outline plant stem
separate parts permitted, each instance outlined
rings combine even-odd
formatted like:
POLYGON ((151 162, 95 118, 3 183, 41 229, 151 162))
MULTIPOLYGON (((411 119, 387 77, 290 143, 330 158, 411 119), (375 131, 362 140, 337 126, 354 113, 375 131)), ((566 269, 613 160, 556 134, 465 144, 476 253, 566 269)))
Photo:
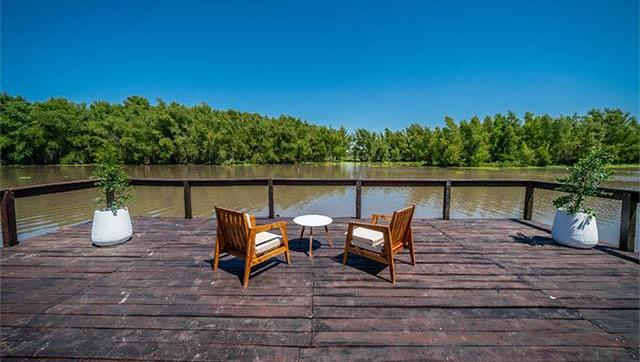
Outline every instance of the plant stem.
POLYGON ((111 209, 113 205, 114 199, 114 195, 113 191, 107 191, 106 194, 106 203, 107 209, 111 209))

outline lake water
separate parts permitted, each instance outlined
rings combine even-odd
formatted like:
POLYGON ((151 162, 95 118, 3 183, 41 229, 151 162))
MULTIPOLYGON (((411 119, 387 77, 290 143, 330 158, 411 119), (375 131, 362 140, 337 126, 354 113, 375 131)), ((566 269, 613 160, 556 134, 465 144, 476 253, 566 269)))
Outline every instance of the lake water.
MULTIPOLYGON (((241 166, 175 165, 129 166, 126 171, 135 178, 405 178, 440 179, 525 179, 551 181, 567 173, 562 168, 528 169, 448 169, 428 167, 402 166, 387 167, 345 163, 336 165, 263 165, 241 166)), ((51 231, 61 226, 85 222, 91 219, 95 205, 96 189, 89 189, 64 193, 16 199, 16 211, 18 219, 19 241, 51 231)), ((355 189, 351 187, 283 187, 275 187, 274 196, 277 216, 291 217, 305 213, 319 213, 334 216, 353 216, 355 212, 355 189)), ((452 191, 451 218, 521 218, 523 208, 524 188, 453 187, 452 191)), ((364 218, 374 212, 387 213, 411 203, 417 204, 416 216, 439 218, 442 212, 442 187, 366 188, 362 189, 362 213, 364 218)), ((267 187, 199 188, 192 188, 193 217, 210 217, 215 205, 253 212, 258 216, 267 216, 267 187)), ((93 166, 1 166, 0 171, 0 183, 2 188, 90 178, 93 166)), ((182 188, 170 187, 135 187, 136 202, 129 207, 134 216, 183 216, 182 188)), ((617 246, 621 201, 597 199, 590 202, 598 214, 600 240, 617 246)), ((560 193, 536 189, 533 214, 533 221, 545 224, 552 224, 554 212, 552 201, 560 193)), ((607 186, 636 190, 640 189, 640 170, 636 168, 616 169, 614 179, 607 186)))

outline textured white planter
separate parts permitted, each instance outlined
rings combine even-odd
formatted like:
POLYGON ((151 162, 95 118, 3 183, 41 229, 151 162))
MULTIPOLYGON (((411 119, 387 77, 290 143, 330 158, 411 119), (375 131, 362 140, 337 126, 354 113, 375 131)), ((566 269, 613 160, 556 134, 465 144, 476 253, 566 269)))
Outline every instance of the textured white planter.
POLYGON ((578 213, 574 215, 568 213, 563 210, 558 209, 555 215, 552 228, 552 238, 559 243, 571 247, 587 249, 593 247, 598 244, 598 232, 595 218, 585 213, 578 213))
POLYGON ((129 240, 132 236, 132 225, 130 216, 127 208, 117 209, 116 216, 111 210, 103 211, 96 210, 94 213, 91 235, 92 243, 97 246, 108 246, 123 243, 129 240))

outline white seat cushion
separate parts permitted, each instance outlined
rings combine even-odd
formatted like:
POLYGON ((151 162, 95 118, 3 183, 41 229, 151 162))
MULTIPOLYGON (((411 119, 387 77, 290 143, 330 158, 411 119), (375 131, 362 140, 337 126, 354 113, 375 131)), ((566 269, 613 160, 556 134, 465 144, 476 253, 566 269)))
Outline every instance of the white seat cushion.
POLYGON ((374 246, 379 245, 384 243, 384 236, 382 232, 377 231, 361 227, 357 227, 353 229, 353 239, 357 239, 362 241, 371 243, 374 246))
POLYGON ((352 246, 357 246, 364 249, 377 253, 381 252, 384 245, 383 243, 375 245, 374 245, 370 242, 364 241, 357 239, 352 239, 352 246))
POLYGON ((262 254, 267 252, 280 246, 282 242, 280 237, 282 236, 268 232, 261 232, 256 234, 256 242, 255 246, 256 254, 262 254))
POLYGON ((371 251, 376 252, 380 252, 384 244, 384 236, 382 232, 376 231, 361 227, 357 227, 353 229, 352 244, 371 251))

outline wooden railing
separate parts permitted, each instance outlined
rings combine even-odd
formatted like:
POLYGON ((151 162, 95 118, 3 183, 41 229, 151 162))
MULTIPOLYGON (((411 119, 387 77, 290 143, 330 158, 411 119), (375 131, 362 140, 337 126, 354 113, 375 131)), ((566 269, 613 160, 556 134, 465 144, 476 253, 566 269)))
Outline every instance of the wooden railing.
MULTIPOLYGON (((355 187, 355 218, 362 218, 362 187, 443 187, 443 201, 442 218, 446 220, 450 219, 451 189, 455 187, 521 187, 525 188, 522 220, 532 220, 535 189, 555 190, 560 184, 552 182, 521 180, 447 180, 425 179, 293 179, 289 178, 277 179, 268 178, 254 179, 131 179, 132 186, 167 186, 183 188, 185 218, 192 218, 191 187, 266 186, 268 191, 268 217, 275 218, 274 186, 342 186, 355 187)), ((95 187, 93 179, 59 183, 20 187, 1 190, 0 210, 2 226, 3 246, 17 245, 17 234, 15 204, 15 198, 64 192, 91 188, 95 187)), ((622 201, 619 246, 621 250, 634 251, 637 206, 639 201, 639 191, 605 188, 600 188, 609 194, 601 197, 622 201)))

